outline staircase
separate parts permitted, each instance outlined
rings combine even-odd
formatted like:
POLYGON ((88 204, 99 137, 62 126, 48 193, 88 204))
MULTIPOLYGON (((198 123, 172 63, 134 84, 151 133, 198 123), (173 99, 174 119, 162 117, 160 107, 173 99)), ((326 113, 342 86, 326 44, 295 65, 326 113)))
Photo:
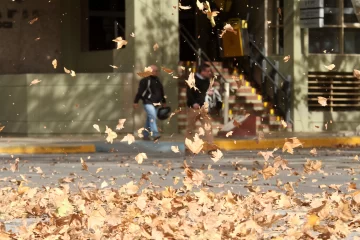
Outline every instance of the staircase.
MULTIPOLYGON (((239 74, 236 69, 232 72, 228 69, 223 67, 223 62, 213 62, 213 64, 221 74, 226 81, 230 83, 229 112, 229 116, 245 116, 246 114, 250 114, 249 119, 250 124, 244 124, 245 132, 244 137, 255 136, 257 132, 286 131, 292 127, 288 123, 288 128, 284 128, 281 123, 281 117, 276 115, 274 110, 270 103, 263 101, 262 96, 259 91, 246 79, 244 74, 239 74)), ((196 62, 180 62, 178 70, 179 78, 179 107, 186 110, 186 81, 190 72, 196 72, 196 62), (185 66, 185 70, 181 69, 185 66)), ((212 116, 213 120, 213 134, 217 135, 223 126, 224 120, 223 116, 212 116)), ((178 116, 179 126, 179 132, 184 133, 186 128, 186 111, 181 111, 178 116)), ((214 85, 221 93, 222 91, 220 81, 216 81, 214 85)), ((215 68, 213 72, 216 73, 215 68)))

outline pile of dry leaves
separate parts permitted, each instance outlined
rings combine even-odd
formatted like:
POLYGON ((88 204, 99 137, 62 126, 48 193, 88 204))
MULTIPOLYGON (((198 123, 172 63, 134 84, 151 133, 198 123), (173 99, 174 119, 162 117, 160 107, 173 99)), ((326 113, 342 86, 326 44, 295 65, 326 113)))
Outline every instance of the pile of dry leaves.
MULTIPOLYGON (((22 180, 17 188, 7 187, 0 189, 0 219, 7 220, 18 218, 38 218, 37 223, 21 226, 16 233, 7 232, 2 222, 0 229, 0 239, 264 239, 332 239, 345 238, 352 232, 360 232, 360 190, 356 189, 356 183, 350 184, 346 194, 336 188, 330 193, 298 195, 291 183, 279 184, 279 191, 261 191, 259 187, 248 185, 249 195, 236 195, 230 191, 218 193, 209 190, 209 177, 199 169, 193 169, 184 161, 183 179, 174 178, 174 186, 163 188, 157 187, 150 182, 149 174, 143 174, 139 182, 130 182, 120 187, 110 186, 104 181, 99 190, 94 184, 85 186, 78 184, 78 191, 70 191, 69 181, 61 179, 59 187, 28 188, 22 180)), ((278 156, 271 164, 267 159, 262 175, 268 177, 285 168, 287 161, 278 156), (266 171, 275 173, 269 175, 266 171)), ((309 160, 304 166, 304 174, 310 174, 314 171, 320 171, 321 163, 309 160)), ((86 162, 82 160, 83 169, 86 169, 86 162)))

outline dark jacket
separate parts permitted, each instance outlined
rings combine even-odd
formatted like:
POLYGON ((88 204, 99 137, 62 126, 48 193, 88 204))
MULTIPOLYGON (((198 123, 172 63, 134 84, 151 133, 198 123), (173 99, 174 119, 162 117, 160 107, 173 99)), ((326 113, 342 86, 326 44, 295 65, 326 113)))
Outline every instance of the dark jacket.
POLYGON ((195 74, 195 86, 199 89, 197 90, 196 90, 187 86, 187 106, 190 107, 191 107, 196 103, 203 107, 204 104, 206 95, 209 88, 210 83, 210 79, 205 78, 203 79, 200 78, 198 74, 195 74))
POLYGON ((134 103, 138 103, 140 99, 142 100, 144 104, 150 104, 162 102, 162 103, 166 103, 166 100, 164 94, 163 86, 158 77, 154 76, 151 76, 144 78, 140 81, 137 94, 136 95, 134 101, 134 103), (148 89, 149 79, 150 81, 150 86, 148 91, 148 89))

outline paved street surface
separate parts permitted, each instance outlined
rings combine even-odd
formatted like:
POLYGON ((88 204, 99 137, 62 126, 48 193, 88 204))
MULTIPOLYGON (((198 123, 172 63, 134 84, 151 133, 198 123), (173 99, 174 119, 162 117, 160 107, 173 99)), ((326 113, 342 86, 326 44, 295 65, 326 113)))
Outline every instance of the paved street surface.
MULTIPOLYGON (((183 154, 166 151, 166 153, 161 153, 156 150, 146 152, 148 158, 140 166, 133 158, 139 153, 138 149, 129 146, 128 151, 109 153, 102 152, 91 154, 15 155, 2 155, 0 187, 10 186, 17 187, 16 183, 13 179, 21 180, 28 179, 27 186, 34 187, 50 186, 54 187, 59 185, 59 180, 68 177, 73 178, 74 182, 70 183, 73 190, 77 192, 77 184, 81 182, 85 185, 92 183, 99 187, 105 180, 111 187, 116 188, 131 181, 138 182, 143 174, 149 173, 150 182, 154 185, 159 187, 174 186, 174 178, 179 176, 180 180, 176 187, 182 186, 183 168, 183 154), (10 171, 10 164, 15 162, 16 157, 20 159, 19 166, 19 171, 14 172, 10 171), (79 158, 83 158, 88 166, 88 171, 83 170, 79 158), (43 174, 36 173, 35 167, 40 167, 43 174), (96 173, 99 168, 103 168, 100 172, 96 173)), ((360 176, 360 162, 353 159, 360 151, 357 147, 352 149, 317 149, 317 156, 312 156, 309 149, 295 149, 294 155, 283 153, 279 149, 274 153, 274 157, 280 155, 287 160, 291 170, 280 170, 277 175, 265 181, 259 172, 263 167, 265 161, 263 157, 257 154, 260 151, 242 151, 224 152, 224 158, 215 163, 207 155, 199 155, 186 161, 193 169, 201 169, 208 177, 208 188, 215 192, 225 191, 229 190, 234 193, 248 194, 249 190, 246 186, 260 187, 260 192, 265 192, 269 190, 283 191, 278 186, 282 187, 286 183, 292 183, 295 191, 300 194, 313 193, 319 193, 325 191, 334 192, 329 186, 341 185, 339 190, 345 190, 349 182, 359 182, 360 176), (303 174, 303 165, 307 159, 321 160, 323 173, 303 174)), ((16 230, 16 226, 22 225, 22 220, 13 220, 6 224, 7 229, 16 230)), ((269 162, 273 163, 273 158, 269 158, 269 162)), ((350 239, 355 236, 353 232, 350 239)))

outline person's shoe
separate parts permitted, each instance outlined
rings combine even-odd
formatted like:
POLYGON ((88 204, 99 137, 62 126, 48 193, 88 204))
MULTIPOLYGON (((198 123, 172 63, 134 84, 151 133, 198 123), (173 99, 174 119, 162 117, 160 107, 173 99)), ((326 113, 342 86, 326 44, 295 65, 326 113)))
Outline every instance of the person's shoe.
POLYGON ((159 136, 153 137, 152 136, 152 141, 155 142, 156 142, 161 138, 160 134, 159 136))

